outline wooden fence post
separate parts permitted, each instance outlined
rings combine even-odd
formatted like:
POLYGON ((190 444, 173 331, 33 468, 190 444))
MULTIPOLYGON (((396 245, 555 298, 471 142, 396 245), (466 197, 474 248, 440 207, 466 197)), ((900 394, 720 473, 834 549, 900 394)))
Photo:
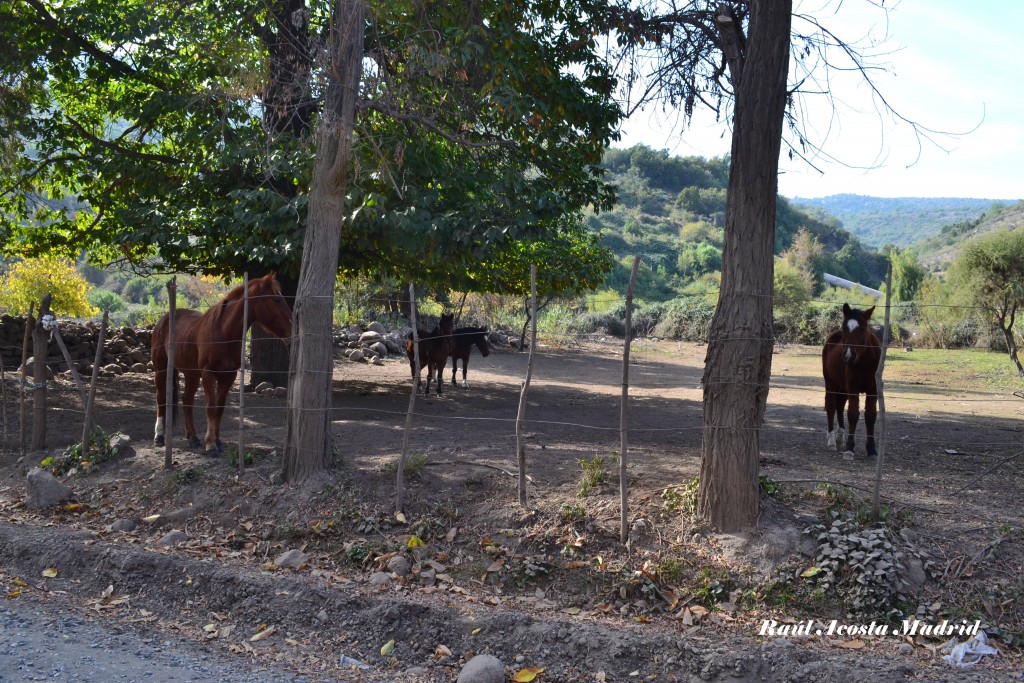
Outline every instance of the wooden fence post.
POLYGON ((880 513, 880 487, 885 451, 886 438, 884 392, 883 381, 883 371, 890 338, 890 312, 892 269, 891 260, 888 267, 886 282, 885 313, 880 359, 875 378, 876 384, 879 425, 879 432, 877 440, 878 450, 876 461, 873 502, 873 515, 875 523, 879 523, 880 513))
POLYGON ((625 544, 628 539, 628 491, 627 468, 628 438, 628 414, 629 362, 632 331, 632 313, 634 288, 640 262, 640 255, 635 255, 627 290, 625 317, 625 337, 623 359, 620 417, 620 449, 619 466, 620 488, 620 541, 625 544))
POLYGON ((47 371, 46 360, 48 355, 46 333, 42 322, 45 317, 50 314, 50 303, 52 299, 52 295, 48 293, 43 297, 39 310, 39 317, 33 329, 33 352, 34 356, 33 377, 33 417, 31 450, 36 451, 44 449, 46 444, 46 395, 47 371))
POLYGON ((246 358, 246 334, 248 330, 248 291, 249 279, 247 271, 244 275, 243 304, 243 326, 241 340, 241 354, 239 388, 239 405, 238 472, 240 477, 244 475, 245 467, 244 405, 246 358))
POLYGON ((531 339, 526 376, 522 386, 517 415, 516 428, 518 475, 518 498, 521 506, 526 507, 526 456, 523 429, 528 391, 531 379, 535 353, 537 334, 537 329, 536 266, 531 264, 531 339))
POLYGON ((27 364, 29 356, 29 344, 32 337, 32 331, 35 325, 34 312, 35 303, 31 301, 29 313, 25 323, 23 338, 22 358, 20 372, 20 382, 21 388, 19 402, 19 415, 20 423, 19 443, 21 454, 25 456, 27 449, 27 432, 26 428, 27 416, 26 395, 28 388, 27 374, 28 370, 27 364))
POLYGON ((177 403, 174 390, 176 386, 175 375, 175 329, 176 307, 176 275, 167 284, 169 306, 168 321, 168 330, 166 343, 167 363, 167 372, 165 390, 165 405, 164 409, 165 427, 165 452, 164 467, 169 470, 172 466, 172 447, 174 423, 174 413, 177 403))
POLYGON ((407 413, 401 454, 399 459, 396 486, 396 514, 404 511, 404 470, 408 455, 408 447, 418 385, 420 366, 418 343, 417 316, 414 284, 409 284, 410 304, 410 315, 413 339, 414 359, 414 375, 407 413))
POLYGON ((97 339, 97 347, 92 368, 90 387, 86 403, 84 424, 83 425, 82 448, 83 459, 88 449, 89 435, 92 430, 94 415, 95 398, 99 372, 99 367, 102 361, 102 353, 105 340, 106 329, 108 322, 109 310, 104 310, 102 320, 97 339))

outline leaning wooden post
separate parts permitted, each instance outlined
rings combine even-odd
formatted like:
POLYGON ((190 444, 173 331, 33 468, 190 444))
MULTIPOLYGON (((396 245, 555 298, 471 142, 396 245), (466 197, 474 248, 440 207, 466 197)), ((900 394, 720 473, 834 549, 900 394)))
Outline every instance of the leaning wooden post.
POLYGON ((414 285, 410 283, 409 287, 410 301, 410 316, 412 329, 414 366, 413 380, 403 438, 403 443, 398 465, 396 488, 396 512, 401 513, 404 509, 404 469, 406 464, 408 453, 409 437, 411 429, 419 378, 420 365, 417 324, 416 303, 414 285))
POLYGON ((3 362, 2 353, 0 353, 0 411, 2 411, 2 423, 3 437, 0 443, 0 449, 5 451, 9 449, 9 431, 6 383, 6 376, 3 362))
POLYGON ((91 379, 88 396, 86 403, 82 440, 82 453, 84 457, 88 449, 89 439, 93 424, 96 390, 98 381, 99 369, 101 363, 109 311, 104 309, 101 325, 98 334, 96 351, 92 368, 91 379))
POLYGON ((640 262, 640 255, 635 256, 627 289, 625 316, 625 335, 622 376, 622 387, 620 413, 620 449, 619 466, 620 488, 620 541, 625 544, 628 539, 628 491, 627 470, 628 424, 629 363, 632 329, 631 325, 634 288, 640 262))
POLYGON ((518 471, 518 496, 520 505, 526 508, 526 456, 523 430, 528 390, 531 379, 536 346, 537 330, 536 265, 531 265, 531 337, 526 376, 522 386, 517 415, 516 428, 518 471))
POLYGON ((20 381, 21 387, 19 403, 19 414, 20 424, 19 443, 22 456, 26 454, 27 443, 26 438, 27 409, 26 402, 26 395, 28 387, 27 375, 28 369, 27 364, 29 356, 29 345, 35 323, 34 314, 34 302, 32 302, 25 324, 23 336, 22 359, 20 373, 20 381))
POLYGON ((880 360, 875 375, 879 424, 878 449, 875 475, 873 505, 873 515, 875 523, 879 523, 880 513, 880 488, 886 441, 883 371, 890 338, 890 312, 892 267, 891 260, 887 271, 886 286, 885 311, 880 360))
POLYGON ((245 468, 244 461, 245 457, 244 412, 245 376, 246 368, 246 334, 248 330, 248 291, 249 279, 247 271, 244 275, 243 306, 243 326, 241 340, 241 354, 239 388, 239 426, 238 449, 238 473, 240 477, 244 474, 245 468))
POLYGON ((164 464, 166 470, 172 468, 172 447, 174 423, 174 412, 176 408, 176 399, 174 391, 176 385, 175 376, 175 345, 176 291, 176 275, 167 284, 169 306, 167 339, 165 345, 167 357, 167 372, 165 388, 165 404, 164 408, 165 428, 165 453, 164 464))
POLYGON ((39 317, 33 329, 33 352, 34 356, 33 377, 33 412, 32 441, 31 450, 36 451, 44 449, 46 444, 46 395, 47 371, 46 361, 48 354, 48 346, 43 321, 51 312, 49 307, 53 296, 49 293, 43 297, 39 310, 39 317))
POLYGON ((74 380, 82 402, 84 411, 87 401, 87 392, 85 387, 60 332, 59 327, 55 318, 51 317, 49 321, 44 321, 44 329, 50 330, 51 335, 56 341, 71 374, 74 380))

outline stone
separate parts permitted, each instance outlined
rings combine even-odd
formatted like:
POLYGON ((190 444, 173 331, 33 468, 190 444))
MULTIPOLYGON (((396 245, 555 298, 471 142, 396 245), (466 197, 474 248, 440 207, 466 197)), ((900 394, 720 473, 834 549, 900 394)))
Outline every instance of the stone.
POLYGON ((54 506, 73 496, 72 490, 54 477, 51 473, 39 467, 35 467, 28 472, 26 482, 26 506, 30 509, 40 509, 54 506))
POLYGON ((172 530, 156 541, 155 545, 168 547, 175 546, 188 540, 187 534, 181 530, 176 529, 172 530))
POLYGON ((381 335, 385 335, 387 331, 385 327, 382 323, 375 321, 372 322, 367 325, 367 331, 375 332, 381 335))
POLYGON ((141 362, 137 362, 132 364, 130 368, 131 372, 136 373, 147 373, 147 365, 141 362))
POLYGON ((487 654, 473 656, 464 666, 457 679, 457 683, 504 683, 505 679, 503 663, 497 657, 487 654))
POLYGON ((369 584, 378 586, 383 585, 391 581, 391 576, 386 572, 374 572, 369 578, 369 584))
POLYGON ((291 549, 277 557, 274 561, 274 566, 297 569, 309 562, 309 555, 297 549, 291 549))
POLYGON ((273 392, 273 395, 279 398, 283 398, 287 396, 287 387, 276 387, 273 392))
POLYGON ((131 442, 131 438, 127 434, 121 433, 116 433, 111 436, 108 443, 110 450, 118 453, 127 448, 128 448, 131 442))
POLYGON ((407 576, 411 570, 411 564, 408 559, 400 555, 396 555, 389 559, 387 566, 389 571, 401 577, 407 576))
POLYGON ((112 531, 125 532, 133 532, 139 527, 138 522, 134 519, 118 519, 111 526, 112 531))
POLYGON ((357 340, 361 345, 369 345, 380 341, 384 338, 379 332, 368 331, 361 334, 357 340))
POLYGON ((273 383, 265 381, 258 384, 255 388, 255 393, 262 395, 267 392, 274 389, 273 383))
POLYGON ((378 356, 387 357, 388 353, 389 353, 387 345, 382 341, 377 341, 369 345, 370 350, 374 352, 378 356))
POLYGON ((364 360, 365 354, 362 349, 356 349, 348 356, 349 360, 358 362, 364 360))

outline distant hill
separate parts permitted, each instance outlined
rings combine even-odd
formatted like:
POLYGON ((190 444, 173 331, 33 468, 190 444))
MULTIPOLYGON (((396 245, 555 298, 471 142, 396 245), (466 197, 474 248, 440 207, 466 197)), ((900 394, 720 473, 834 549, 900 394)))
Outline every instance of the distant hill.
POLYGON ((921 265, 931 272, 944 272, 953 261, 964 243, 973 238, 991 232, 1008 229, 1013 230, 1024 228, 1024 201, 1010 206, 996 205, 981 216, 942 227, 939 233, 918 241, 912 245, 918 254, 921 265))
POLYGON ((794 198, 790 201, 796 206, 821 209, 838 219, 846 230, 861 240, 865 245, 878 248, 888 244, 904 247, 937 234, 946 226, 976 219, 994 207, 1008 206, 1016 201, 964 198, 885 198, 846 194, 840 194, 821 198, 794 198))

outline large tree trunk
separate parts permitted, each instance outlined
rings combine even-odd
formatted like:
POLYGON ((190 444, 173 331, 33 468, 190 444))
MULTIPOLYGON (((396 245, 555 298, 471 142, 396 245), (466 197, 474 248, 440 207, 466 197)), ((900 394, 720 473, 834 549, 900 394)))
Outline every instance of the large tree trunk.
POLYGON ((753 0, 750 5, 749 35, 745 40, 735 18, 719 17, 718 23, 735 93, 735 107, 720 297, 711 326, 703 379, 704 397, 704 428, 697 513, 720 531, 734 531, 755 524, 759 506, 759 433, 766 407, 773 344, 772 301, 777 180, 789 58, 792 0, 753 0))
POLYGON ((364 6, 362 0, 337 0, 334 9, 329 77, 322 119, 315 133, 316 150, 302 260, 295 305, 291 359, 292 374, 289 388, 284 473, 285 481, 295 484, 327 468, 331 460, 330 414, 332 369, 332 338, 331 331, 334 285, 337 271, 341 221, 345 206, 345 193, 351 157, 356 100, 358 96, 364 33, 364 6))

